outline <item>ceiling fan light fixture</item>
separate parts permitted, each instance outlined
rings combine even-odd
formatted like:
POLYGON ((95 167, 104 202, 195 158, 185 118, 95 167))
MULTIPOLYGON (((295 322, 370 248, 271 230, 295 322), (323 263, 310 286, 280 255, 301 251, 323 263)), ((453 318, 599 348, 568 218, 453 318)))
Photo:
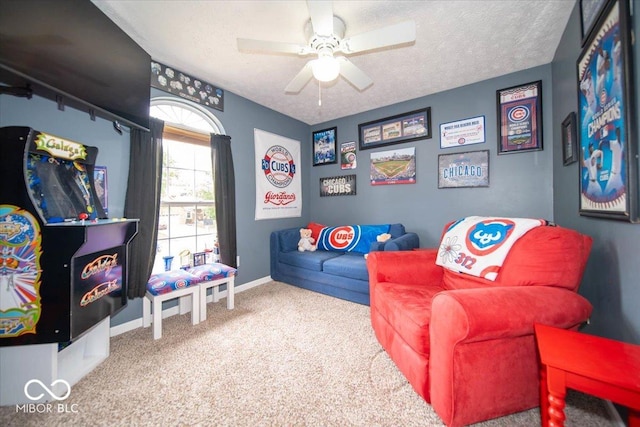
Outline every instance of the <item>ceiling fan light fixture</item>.
POLYGON ((318 81, 325 82, 329 82, 335 80, 338 76, 340 72, 340 65, 338 60, 332 56, 320 56, 319 58, 313 61, 312 68, 313 75, 318 81))

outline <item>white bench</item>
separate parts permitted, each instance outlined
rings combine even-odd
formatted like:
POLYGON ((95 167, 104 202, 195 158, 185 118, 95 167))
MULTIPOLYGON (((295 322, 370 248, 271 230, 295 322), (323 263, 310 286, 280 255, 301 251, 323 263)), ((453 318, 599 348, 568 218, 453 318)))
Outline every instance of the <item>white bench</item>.
POLYGON ((188 311, 189 299, 191 303, 191 319, 192 325, 197 325, 200 321, 199 313, 200 309, 200 296, 199 285, 201 279, 184 270, 175 270, 157 274, 154 274, 150 277, 146 287, 147 291, 143 300, 143 327, 149 327, 153 322, 153 335, 156 340, 162 337, 162 302, 178 298, 179 300, 179 313, 184 314, 188 311))
POLYGON ((213 288, 212 295, 213 301, 214 303, 219 301, 219 286, 226 284, 227 286, 227 309, 230 310, 234 309, 234 276, 208 281, 199 282, 198 286, 200 290, 200 321, 206 320, 207 314, 206 303, 207 305, 207 289, 213 288))
POLYGON ((180 298, 179 309, 179 314, 185 314, 186 312, 184 301, 191 296, 191 322, 193 326, 200 322, 200 318, 199 314, 200 308, 200 289, 198 285, 192 285, 192 286, 162 294, 154 295, 147 291, 143 300, 143 327, 149 327, 153 322, 153 336, 155 340, 161 338, 162 334, 162 302, 177 298, 180 298))
POLYGON ((162 302, 179 298, 179 314, 185 314, 188 310, 190 301, 191 309, 191 316, 192 326, 206 319, 206 305, 207 289, 213 288, 212 295, 214 302, 218 302, 220 297, 219 286, 227 284, 227 309, 232 310, 234 306, 234 281, 237 269, 218 263, 200 265, 186 270, 175 270, 152 275, 147 284, 147 291, 143 300, 143 327, 149 327, 153 322, 153 335, 156 340, 162 337, 162 302))

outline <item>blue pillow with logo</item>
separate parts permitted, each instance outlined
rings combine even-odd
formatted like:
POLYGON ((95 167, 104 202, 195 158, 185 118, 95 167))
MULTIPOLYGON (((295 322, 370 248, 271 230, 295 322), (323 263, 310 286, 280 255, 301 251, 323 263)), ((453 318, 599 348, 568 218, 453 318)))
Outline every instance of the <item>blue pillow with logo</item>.
POLYGON ((383 225, 352 225, 346 226, 326 227, 321 230, 317 244, 318 249, 329 251, 369 253, 370 249, 372 243, 377 241, 377 236, 381 234, 388 233, 390 228, 389 224, 383 225))

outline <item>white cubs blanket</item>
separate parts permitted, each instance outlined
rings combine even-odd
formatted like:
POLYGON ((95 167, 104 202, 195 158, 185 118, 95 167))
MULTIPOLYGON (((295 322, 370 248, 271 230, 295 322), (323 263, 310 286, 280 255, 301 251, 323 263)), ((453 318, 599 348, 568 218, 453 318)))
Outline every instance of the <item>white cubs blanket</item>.
POLYGON ((513 245, 519 238, 533 228, 547 224, 546 220, 523 218, 503 218, 471 216, 462 219, 452 224, 443 235, 436 263, 448 269, 495 281, 506 256, 513 245))

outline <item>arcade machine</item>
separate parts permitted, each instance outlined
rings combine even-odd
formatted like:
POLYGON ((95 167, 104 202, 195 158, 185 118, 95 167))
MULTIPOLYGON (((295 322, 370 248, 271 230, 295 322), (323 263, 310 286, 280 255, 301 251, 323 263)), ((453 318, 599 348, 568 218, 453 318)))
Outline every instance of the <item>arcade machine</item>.
MULTIPOLYGON (((0 405, 25 402, 33 403, 24 384, 35 377, 48 386, 60 379, 71 385, 96 366, 81 366, 87 354, 97 352, 86 347, 97 339, 90 334, 100 326, 98 363, 104 360, 104 333, 106 329, 106 352, 108 356, 108 318, 127 305, 127 248, 137 232, 138 220, 112 220, 107 218, 95 190, 93 175, 98 149, 25 127, 2 127, 0 131, 0 246, 0 373, 2 377, 0 388, 0 405), (18 362, 30 358, 38 359, 45 367, 51 358, 50 372, 30 372, 20 378, 10 366, 12 361, 18 362), (66 369, 57 352, 61 349, 67 356, 66 369), (84 342, 78 350, 76 342, 84 342)), ((88 365, 97 364, 94 359, 88 365)))

